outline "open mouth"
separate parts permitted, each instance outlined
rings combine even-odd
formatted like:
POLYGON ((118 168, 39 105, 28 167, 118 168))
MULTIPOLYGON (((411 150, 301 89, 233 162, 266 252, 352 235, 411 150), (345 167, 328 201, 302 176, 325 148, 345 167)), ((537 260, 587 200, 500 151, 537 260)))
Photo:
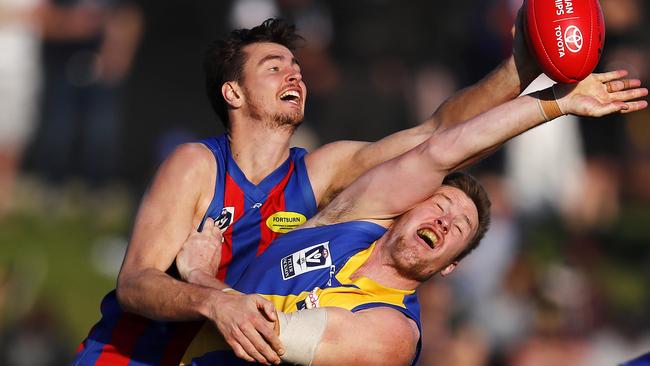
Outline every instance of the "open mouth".
POLYGON ((300 99, 300 95, 297 91, 293 90, 289 90, 281 94, 280 97, 281 100, 291 102, 295 104, 298 104, 300 99))
POLYGON ((428 229, 422 228, 424 229, 419 229, 417 232, 418 237, 425 241, 433 250, 435 248, 438 241, 436 234, 432 231, 428 229))

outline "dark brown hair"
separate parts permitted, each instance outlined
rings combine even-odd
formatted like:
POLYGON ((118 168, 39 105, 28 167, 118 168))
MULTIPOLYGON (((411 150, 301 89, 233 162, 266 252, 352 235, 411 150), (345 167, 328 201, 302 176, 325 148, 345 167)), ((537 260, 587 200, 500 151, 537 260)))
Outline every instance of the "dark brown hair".
POLYGON ((460 261, 478 246, 488 229, 490 224, 490 214, 491 202, 483 186, 477 179, 466 173, 460 172, 454 172, 445 177, 442 184, 460 189, 472 200, 477 209, 478 215, 478 222, 477 231, 467 247, 459 254, 455 261, 460 261))
POLYGON ((303 39, 296 31, 295 26, 283 20, 270 18, 252 29, 243 29, 233 30, 226 38, 215 41, 208 48, 205 54, 203 66, 205 72, 206 92, 213 108, 224 125, 228 130, 229 124, 227 104, 221 94, 221 86, 228 81, 243 82, 243 69, 247 56, 243 50, 245 46, 255 43, 270 42, 282 45, 293 51, 303 39))

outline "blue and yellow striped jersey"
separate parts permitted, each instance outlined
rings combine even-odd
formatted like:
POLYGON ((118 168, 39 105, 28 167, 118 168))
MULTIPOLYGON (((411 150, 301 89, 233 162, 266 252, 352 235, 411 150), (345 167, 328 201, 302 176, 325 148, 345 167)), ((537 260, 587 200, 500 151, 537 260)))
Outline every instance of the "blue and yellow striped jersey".
MULTIPOLYGON (((295 230, 275 240, 273 244, 248 267, 234 288, 245 293, 257 293, 273 302, 278 310, 289 313, 302 309, 330 306, 340 307, 354 312, 375 307, 389 307, 397 310, 415 321, 420 329, 420 310, 415 292, 386 287, 366 277, 352 278, 356 270, 367 260, 374 249, 374 242, 386 232, 384 228, 373 223, 357 221, 313 228, 295 230)), ((211 324, 205 324, 190 345, 183 359, 183 364, 202 365, 223 365, 246 364, 244 361, 237 359, 211 324)), ((419 354, 420 342, 418 342, 417 353, 419 354)))

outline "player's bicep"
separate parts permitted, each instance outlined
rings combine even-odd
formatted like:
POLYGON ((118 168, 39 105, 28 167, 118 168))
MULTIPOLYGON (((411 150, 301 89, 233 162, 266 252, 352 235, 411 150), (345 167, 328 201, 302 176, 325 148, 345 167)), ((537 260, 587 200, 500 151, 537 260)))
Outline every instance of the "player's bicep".
POLYGON ((320 208, 325 207, 344 188, 352 181, 358 177, 359 166, 350 163, 357 152, 364 146, 368 145, 368 142, 350 141, 337 141, 325 145, 308 154, 305 158, 306 165, 314 194, 320 208))
POLYGON ((186 238, 197 226, 210 200, 216 168, 212 154, 201 144, 185 144, 180 147, 163 163, 141 203, 137 216, 122 270, 124 272, 153 268, 163 271, 170 266, 186 238))
POLYGON ((433 131, 431 119, 418 126, 394 133, 375 142, 345 141, 339 141, 325 145, 309 155, 307 159, 310 170, 310 177, 321 208, 328 203, 338 194, 366 172, 380 164, 396 157, 419 145, 430 137, 433 131))
POLYGON ((415 323, 397 310, 384 307, 370 309, 354 313, 341 308, 327 307, 327 326, 315 354, 312 365, 319 366, 349 364, 396 365, 409 365, 414 358, 419 337, 419 332, 415 323))
POLYGON ((365 173, 342 192, 323 210, 316 217, 314 221, 315 225, 321 225, 353 220, 382 220, 391 219, 431 196, 440 185, 447 171, 445 166, 438 162, 438 158, 431 145, 428 141, 397 157, 375 167, 365 173))

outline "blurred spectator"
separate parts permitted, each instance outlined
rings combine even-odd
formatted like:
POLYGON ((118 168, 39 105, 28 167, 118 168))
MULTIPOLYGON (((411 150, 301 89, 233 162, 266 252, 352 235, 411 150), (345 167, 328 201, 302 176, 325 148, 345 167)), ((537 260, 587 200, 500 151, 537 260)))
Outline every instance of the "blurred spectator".
POLYGON ((492 326, 490 318, 495 314, 487 315, 483 304, 494 304, 503 293, 503 284, 507 277, 509 268, 513 265, 519 251, 521 233, 516 221, 506 189, 503 178, 493 174, 479 176, 491 199, 492 203, 491 215, 492 219, 490 229, 479 247, 459 265, 457 269, 450 277, 456 295, 455 308, 462 309, 464 315, 487 330, 490 339, 498 338, 499 334, 492 326))
POLYGON ((331 51, 334 34, 334 24, 329 3, 313 0, 277 0, 276 3, 280 16, 296 24, 298 31, 305 39, 305 44, 297 49, 295 54, 300 63, 302 75, 308 86, 308 102, 306 106, 305 118, 301 126, 296 132, 294 140, 305 140, 304 137, 313 142, 308 145, 298 145, 311 150, 320 144, 320 137, 316 134, 316 129, 323 129, 337 122, 326 119, 327 110, 331 107, 328 103, 337 92, 341 85, 340 67, 335 61, 331 51))
POLYGON ((189 142, 218 133, 223 129, 211 108, 205 93, 205 84, 202 65, 203 55, 209 43, 230 28, 228 19, 233 1, 186 1, 168 0, 142 1, 138 0, 146 30, 141 41, 125 91, 125 122, 122 145, 123 152, 122 169, 123 176, 135 191, 135 197, 140 197, 165 151, 170 148, 169 143, 189 142))
MULTIPOLYGON (((563 116, 515 138, 506 145, 506 174, 509 194, 517 213, 523 215, 544 215, 547 210, 557 213, 562 213, 567 220, 579 220, 576 216, 577 205, 584 203, 585 167, 581 137, 577 118, 573 116, 563 116)), ((555 83, 545 75, 542 75, 523 92, 526 94, 543 89, 555 83)))
POLYGON ((0 145, 0 219, 11 209, 15 183, 24 149, 32 133, 37 105, 36 99, 40 81, 39 68, 40 54, 39 49, 39 18, 41 7, 41 0, 0 0, 0 145))
POLYGON ((59 186, 67 181, 79 170, 84 180, 93 188, 101 188, 115 178, 122 119, 123 100, 121 86, 130 69, 142 29, 140 10, 128 0, 52 0, 46 7, 43 26, 44 91, 40 131, 34 146, 34 165, 38 173, 42 174, 49 184, 59 186))
POLYGON ((274 0, 233 0, 232 6, 229 19, 229 25, 231 29, 251 28, 259 24, 266 19, 278 16, 278 10, 274 0))
POLYGON ((7 366, 55 366, 67 364, 73 355, 68 345, 64 328, 56 317, 50 305, 42 301, 23 318, 15 324, 1 330, 0 339, 0 364, 7 366))

